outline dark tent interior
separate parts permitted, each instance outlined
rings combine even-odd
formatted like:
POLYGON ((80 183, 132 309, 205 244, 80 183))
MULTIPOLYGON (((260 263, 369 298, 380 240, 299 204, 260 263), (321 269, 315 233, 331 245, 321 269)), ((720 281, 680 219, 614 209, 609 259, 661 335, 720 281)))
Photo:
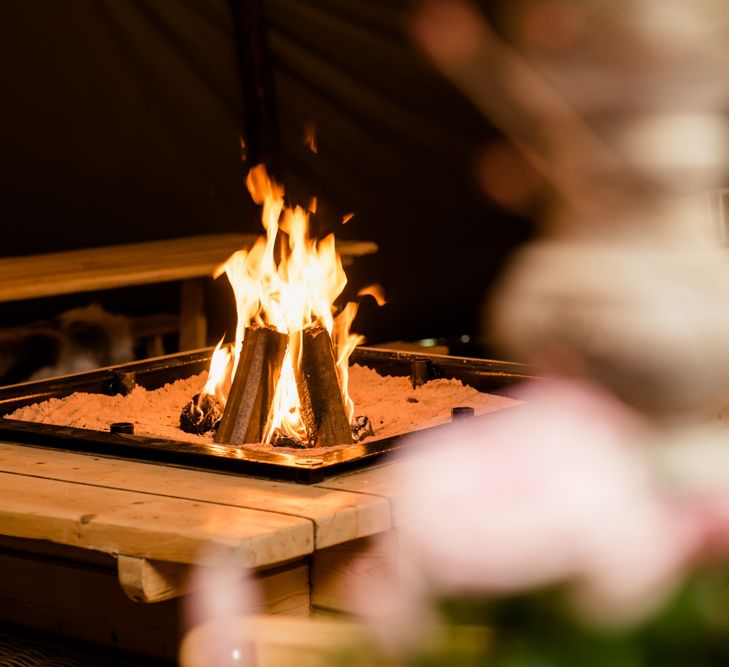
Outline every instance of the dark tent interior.
POLYGON ((729 0, 0 0, 0 173, 0 667, 345 667, 712 667, 729 664, 729 93, 729 0))
MULTIPOLYGON (((479 158, 501 139, 468 100, 431 67, 410 36, 411 3, 402 1, 269 0, 265 3, 218 0, 68 0, 1 3, 0 12, 4 102, 1 116, 3 255, 17 255, 225 231, 262 232, 258 213, 242 183, 251 161, 241 163, 240 136, 248 137, 249 149, 263 131, 275 136, 279 176, 291 201, 304 202, 316 194, 320 206, 314 222, 320 232, 336 230, 337 237, 376 241, 380 252, 357 261, 348 273, 352 293, 372 281, 383 284, 389 303, 380 309, 366 299, 355 325, 371 342, 443 337, 454 343, 477 334, 481 303, 507 255, 530 232, 527 217, 502 208, 490 200, 479 180, 479 158), (244 91, 251 74, 241 69, 248 31, 262 28, 275 105, 261 124, 244 106, 244 91), (256 25, 241 28, 249 12, 262 3, 264 14, 256 25), (307 146, 306 133, 314 131, 318 152, 307 146), (356 214, 348 225, 340 225, 343 214, 356 214)), ((176 290, 161 286, 2 305, 7 324, 46 317, 70 305, 96 300, 110 310, 131 314, 175 309, 176 290)), ((227 284, 210 287, 211 339, 230 327, 231 300, 227 284)))

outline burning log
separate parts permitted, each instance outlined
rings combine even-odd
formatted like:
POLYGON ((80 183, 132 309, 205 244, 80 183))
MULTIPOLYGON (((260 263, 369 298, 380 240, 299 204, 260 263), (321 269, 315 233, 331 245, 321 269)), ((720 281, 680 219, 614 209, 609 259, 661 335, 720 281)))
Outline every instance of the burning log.
POLYGON ((269 327, 262 326, 247 328, 238 364, 220 425, 214 439, 216 443, 231 444, 257 443, 262 441, 267 418, 270 410, 287 345, 287 336, 269 327))
POLYGON ((221 400, 210 394, 203 394, 201 400, 199 392, 193 396, 192 400, 184 406, 180 415, 180 426, 183 431, 196 434, 203 434, 214 430, 218 425, 223 415, 224 408, 221 400))
MULTIPOLYGON (((312 445, 325 446, 353 443, 352 428, 348 419, 337 372, 332 340, 324 327, 313 327, 303 331, 300 340, 301 364, 294 364, 296 381, 301 408, 301 415, 312 445)), ((293 354, 294 360, 299 355, 293 354)))

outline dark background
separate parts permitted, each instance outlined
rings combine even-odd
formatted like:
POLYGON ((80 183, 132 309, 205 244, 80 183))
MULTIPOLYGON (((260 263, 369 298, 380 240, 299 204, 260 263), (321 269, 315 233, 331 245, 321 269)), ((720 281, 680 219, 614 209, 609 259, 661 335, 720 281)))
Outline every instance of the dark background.
MULTIPOLYGON (((4 256, 225 231, 253 232, 263 230, 242 181, 249 164, 242 163, 239 141, 245 119, 231 8, 227 0, 10 0, 0 3, 0 58, 3 64, 0 121, 0 214, 4 256)), ((506 257, 531 232, 527 217, 502 210, 485 195, 476 173, 480 153, 500 138, 469 102, 433 69, 409 36, 413 3, 402 0, 264 0, 278 109, 283 175, 291 199, 304 202, 316 193, 320 204, 316 223, 321 232, 336 228, 337 237, 377 241, 379 254, 359 261, 348 272, 352 291, 371 282, 383 283, 390 303, 381 309, 364 302, 355 327, 373 341, 442 337, 452 339, 477 333, 481 303, 506 257), (316 125, 317 155, 304 146, 305 126, 316 125), (337 222, 350 211, 355 218, 343 227, 337 222)), ((95 299, 113 310, 135 313, 176 310, 177 289, 168 285, 1 306, 4 324, 50 316, 66 307, 95 299)), ((212 287, 213 336, 228 325, 229 289, 223 284, 212 287)))

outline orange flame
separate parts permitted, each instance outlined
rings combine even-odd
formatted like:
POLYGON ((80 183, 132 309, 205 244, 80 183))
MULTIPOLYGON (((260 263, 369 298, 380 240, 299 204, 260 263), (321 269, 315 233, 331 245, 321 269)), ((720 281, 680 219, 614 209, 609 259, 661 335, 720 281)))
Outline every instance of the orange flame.
POLYGON ((384 288, 378 283, 363 287, 358 293, 358 296, 370 296, 374 298, 378 306, 382 306, 387 303, 385 297, 384 288))
POLYGON ((289 335, 289 347, 284 360, 263 440, 269 442, 277 428, 292 437, 303 440, 307 438, 306 429, 300 414, 300 406, 294 370, 300 362, 301 338, 303 330, 316 324, 323 326, 329 331, 336 349, 338 374, 349 419, 354 415, 354 405, 347 391, 349 355, 363 337, 350 334, 350 326, 357 310, 356 303, 349 303, 335 319, 334 302, 346 286, 346 277, 331 234, 320 241, 310 238, 308 212, 300 207, 289 208, 284 205, 284 189, 270 179, 263 165, 258 165, 249 172, 246 183, 254 201, 262 207, 262 222, 267 235, 258 239, 251 249, 237 251, 215 272, 215 277, 225 272, 231 284, 236 301, 237 321, 231 364, 230 355, 224 359, 221 344, 216 347, 204 392, 221 396, 223 386, 231 381, 239 360, 246 328, 252 324, 267 325, 289 335))
POLYGON ((228 388, 225 385, 225 379, 231 377, 228 373, 228 368, 232 359, 232 355, 228 346, 223 347, 223 337, 216 346, 211 359, 207 382, 200 393, 200 401, 204 394, 208 394, 213 395, 222 400, 225 400, 228 388))
POLYGON ((350 326, 357 312, 358 306, 355 302, 348 302, 345 307, 335 320, 332 338, 337 354, 337 369, 340 385, 343 389, 343 395, 348 417, 351 423, 354 416, 355 405, 348 393, 348 378, 349 358, 356 346, 364 341, 364 337, 350 333, 350 326))
POLYGON ((305 124, 304 131, 304 145, 310 149, 314 154, 318 154, 318 145, 316 137, 316 128, 313 122, 309 122, 305 124))

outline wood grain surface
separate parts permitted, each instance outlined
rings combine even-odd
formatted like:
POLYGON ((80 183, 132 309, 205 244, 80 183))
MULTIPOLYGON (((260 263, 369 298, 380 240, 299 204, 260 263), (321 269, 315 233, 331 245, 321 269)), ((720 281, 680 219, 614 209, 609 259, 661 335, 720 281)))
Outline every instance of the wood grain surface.
MULTIPOLYGON (((243 508, 279 514, 309 521, 314 535, 313 547, 318 549, 387 530, 391 524, 389 503, 386 498, 342 490, 260 479, 94 456, 4 443, 0 443, 0 471, 51 481, 61 481, 90 486, 92 498, 94 489, 114 489, 137 492, 195 503, 201 502, 233 508, 243 508)), ((0 523, 0 534, 5 533, 0 523)), ((90 506, 87 512, 94 512, 90 506)))
MULTIPOLYGON (((253 244, 258 235, 238 234, 213 234, 132 244, 100 247, 46 254, 0 258, 0 302, 50 296, 212 276, 216 269, 235 251, 253 244)), ((344 260, 376 252, 376 243, 360 241, 341 241, 336 245, 344 260)))

